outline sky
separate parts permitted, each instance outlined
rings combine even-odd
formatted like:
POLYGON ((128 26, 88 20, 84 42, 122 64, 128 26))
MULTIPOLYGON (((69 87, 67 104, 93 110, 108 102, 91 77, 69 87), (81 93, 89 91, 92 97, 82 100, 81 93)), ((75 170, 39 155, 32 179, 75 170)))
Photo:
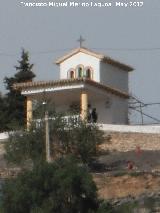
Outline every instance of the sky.
MULTIPOLYGON (((0 92, 5 93, 3 80, 5 76, 10 77, 16 73, 14 66, 17 65, 21 55, 21 49, 25 48, 29 53, 31 63, 34 63, 34 71, 36 75, 36 80, 54 80, 59 78, 59 68, 53 63, 57 58, 64 55, 68 51, 79 46, 77 40, 81 34, 85 39, 84 46, 111 57, 136 68, 130 75, 129 81, 130 93, 134 95, 145 103, 160 102, 160 72, 159 68, 160 54, 160 1, 156 0, 134 1, 134 6, 127 0, 122 0, 118 1, 114 0, 109 1, 101 0, 79 0, 73 1, 61 0, 57 1, 47 0, 39 0, 35 1, 31 0, 1 0, 0 5, 0 92), (59 7, 51 6, 55 3, 67 3, 67 7, 59 7), (113 4, 109 7, 99 7, 103 4, 113 4), (76 7, 72 7, 76 3, 81 3, 76 7), (94 6, 86 6, 91 4, 91 1, 94 6), (121 6, 116 6, 116 3, 121 4, 121 6), (30 2, 30 6, 26 5, 30 2), (36 5, 35 3, 42 3, 36 5)), ((160 120, 160 105, 154 105, 143 108, 143 112, 155 117, 160 120)), ((137 113, 132 113, 132 119, 139 123, 141 120, 137 113)), ((145 123, 156 122, 144 116, 145 123)))

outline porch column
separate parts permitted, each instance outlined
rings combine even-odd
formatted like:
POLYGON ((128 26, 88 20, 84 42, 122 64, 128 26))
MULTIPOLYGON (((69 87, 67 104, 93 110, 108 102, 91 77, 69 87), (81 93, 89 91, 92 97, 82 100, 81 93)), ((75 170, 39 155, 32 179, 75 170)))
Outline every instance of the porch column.
POLYGON ((87 120, 88 110, 88 95, 86 90, 83 90, 81 94, 81 116, 82 120, 87 120))
POLYGON ((32 99, 29 97, 27 97, 27 105, 26 110, 27 116, 26 114, 27 122, 27 129, 29 129, 32 121, 32 116, 33 118, 32 113, 32 99))

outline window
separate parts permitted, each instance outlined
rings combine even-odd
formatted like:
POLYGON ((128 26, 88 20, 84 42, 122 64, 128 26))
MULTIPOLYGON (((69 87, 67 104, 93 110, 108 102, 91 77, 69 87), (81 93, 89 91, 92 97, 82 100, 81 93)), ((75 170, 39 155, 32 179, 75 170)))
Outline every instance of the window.
POLYGON ((83 74, 84 70, 84 66, 82 65, 78 65, 76 68, 77 77, 79 78, 83 78, 84 76, 84 72, 83 74))
POLYGON ((86 78, 92 79, 91 78, 91 70, 88 68, 86 71, 86 78))
POLYGON ((86 78, 91 79, 93 78, 93 69, 90 67, 86 67, 85 70, 85 74, 86 78))
POLYGON ((81 78, 83 77, 83 72, 82 67, 79 67, 78 70, 78 77, 81 78))
POLYGON ((74 79, 75 77, 75 71, 72 67, 68 72, 68 75, 67 75, 69 79, 74 79))
POLYGON ((74 71, 72 69, 70 72, 70 79, 74 79, 74 71))

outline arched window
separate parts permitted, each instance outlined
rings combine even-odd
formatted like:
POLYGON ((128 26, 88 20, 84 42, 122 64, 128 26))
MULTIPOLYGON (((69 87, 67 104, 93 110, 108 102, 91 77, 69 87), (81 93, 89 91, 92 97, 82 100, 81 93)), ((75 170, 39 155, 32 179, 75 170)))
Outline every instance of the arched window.
POLYGON ((74 71, 72 69, 70 72, 70 79, 74 79, 74 71))
POLYGON ((83 74, 84 70, 84 66, 82 65, 78 65, 76 68, 77 77, 80 78, 84 77, 84 72, 83 74))
POLYGON ((92 79, 91 78, 91 70, 88 68, 86 71, 86 78, 92 79))
POLYGON ((93 78, 93 69, 90 67, 86 67, 85 70, 85 74, 86 78, 91 79, 93 78))
POLYGON ((75 70, 73 68, 69 70, 67 75, 69 79, 74 79, 75 77, 75 70))
POLYGON ((83 71, 82 67, 79 67, 78 70, 78 77, 81 78, 83 77, 83 71))

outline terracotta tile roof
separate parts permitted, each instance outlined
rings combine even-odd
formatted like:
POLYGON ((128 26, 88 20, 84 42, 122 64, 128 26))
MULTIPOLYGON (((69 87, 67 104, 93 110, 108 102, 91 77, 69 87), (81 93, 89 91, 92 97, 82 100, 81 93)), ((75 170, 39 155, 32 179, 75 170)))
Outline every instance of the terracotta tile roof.
POLYGON ((99 59, 104 62, 109 64, 113 66, 115 66, 121 69, 126 71, 130 71, 134 70, 134 68, 130 66, 113 59, 107 56, 106 56, 103 54, 98 53, 83 47, 84 48, 78 48, 74 49, 70 52, 64 56, 56 60, 55 63, 58 65, 64 61, 65 60, 80 52, 93 56, 99 59))
POLYGON ((129 95, 127 93, 123 92, 120 90, 102 84, 86 78, 80 78, 76 79, 68 79, 53 81, 40 81, 34 82, 18 83, 13 85, 13 87, 15 90, 19 90, 21 91, 26 89, 37 88, 57 87, 62 86, 73 85, 83 83, 99 88, 104 90, 115 95, 125 98, 129 98, 129 95))

